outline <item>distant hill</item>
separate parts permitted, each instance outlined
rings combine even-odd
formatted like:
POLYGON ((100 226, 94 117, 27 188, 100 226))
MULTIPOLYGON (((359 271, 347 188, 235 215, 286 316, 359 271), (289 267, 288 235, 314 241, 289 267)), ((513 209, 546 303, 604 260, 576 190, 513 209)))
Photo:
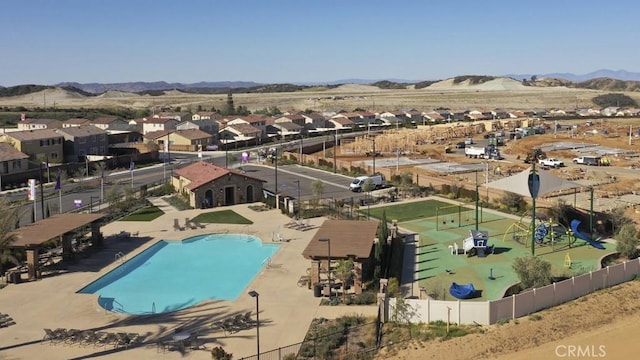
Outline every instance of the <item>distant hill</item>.
POLYGON ((538 78, 557 78, 567 80, 573 82, 582 82, 599 78, 607 78, 628 81, 640 81, 640 73, 630 72, 623 70, 615 70, 601 69, 587 74, 579 75, 571 73, 558 73, 536 74, 507 74, 502 76, 511 77, 518 80, 526 79, 529 80, 532 76, 536 76, 538 78))
POLYGON ((244 88, 265 85, 261 83, 237 81, 211 82, 202 82, 186 84, 180 83, 169 83, 162 81, 156 82, 138 82, 116 83, 100 84, 102 83, 88 83, 84 84, 75 82, 65 82, 56 84, 55 86, 62 87, 73 87, 90 93, 97 94, 103 93, 110 90, 115 90, 134 93, 149 91, 166 90, 171 90, 175 89, 179 90, 215 88, 244 88))

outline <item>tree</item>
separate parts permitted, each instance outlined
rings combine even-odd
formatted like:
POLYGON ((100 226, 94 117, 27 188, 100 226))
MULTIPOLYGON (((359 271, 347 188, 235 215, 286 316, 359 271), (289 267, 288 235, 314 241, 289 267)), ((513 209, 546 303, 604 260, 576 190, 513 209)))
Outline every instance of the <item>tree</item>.
POLYGON ((353 259, 349 258, 350 259, 344 259, 339 261, 336 270, 336 277, 341 280, 343 288, 343 303, 346 303, 346 286, 350 281, 353 275, 354 263, 353 259))
POLYGON ((529 256, 525 257, 519 257, 514 260, 512 267, 520 279, 521 287, 525 289, 536 287, 537 288, 548 285, 552 282, 551 269, 551 263, 534 256, 529 256))
POLYGON ((315 197, 314 206, 318 206, 317 205, 324 192, 325 188, 324 182, 319 179, 317 179, 311 183, 311 189, 314 196, 315 197))
POLYGON ((105 196, 107 201, 109 205, 109 210, 113 212, 113 207, 115 207, 120 201, 121 197, 120 188, 120 184, 116 184, 110 188, 105 196))
POLYGON ((639 254, 638 249, 639 242, 637 230, 633 224, 624 224, 618 233, 616 239, 617 242, 616 249, 621 255, 629 259, 637 258, 639 254))
POLYGON ((411 319, 417 314, 417 310, 408 303, 407 303, 405 299, 401 297, 396 297, 396 301, 392 316, 392 320, 397 323, 402 324, 410 324, 411 319))
POLYGON ((525 210, 527 205, 526 201, 525 201, 523 196, 515 193, 509 192, 505 192, 505 195, 502 197, 501 202, 507 209, 509 211, 517 212, 521 212, 525 210))
POLYGON ((235 114, 235 110, 233 98, 231 91, 229 91, 227 95, 227 99, 225 111, 225 115, 230 115, 235 114))
POLYGON ((12 253, 10 249, 11 244, 17 240, 17 236, 13 232, 17 227, 20 218, 17 207, 12 207, 8 200, 5 198, 0 199, 0 273, 2 273, 3 264, 9 262, 17 265, 20 263, 12 253))

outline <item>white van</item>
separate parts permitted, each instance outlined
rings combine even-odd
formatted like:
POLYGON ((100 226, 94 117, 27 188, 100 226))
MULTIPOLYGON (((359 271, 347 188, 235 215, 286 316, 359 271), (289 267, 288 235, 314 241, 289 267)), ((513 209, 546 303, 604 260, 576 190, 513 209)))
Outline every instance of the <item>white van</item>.
POLYGON ((353 180, 349 186, 349 190, 356 192, 361 192, 363 187, 367 180, 371 179, 375 189, 379 189, 385 185, 385 179, 383 175, 378 174, 370 176, 363 176, 357 177, 353 180))

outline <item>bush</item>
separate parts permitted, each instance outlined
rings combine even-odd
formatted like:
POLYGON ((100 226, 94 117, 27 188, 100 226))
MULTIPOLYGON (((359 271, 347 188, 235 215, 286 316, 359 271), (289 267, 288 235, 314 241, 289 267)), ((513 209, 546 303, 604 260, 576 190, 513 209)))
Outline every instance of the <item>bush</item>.
POLYGON ((364 292, 362 293, 357 295, 352 298, 348 301, 348 305, 352 304, 357 305, 365 305, 374 304, 376 301, 376 294, 372 292, 364 292))
POLYGON ((534 256, 528 256, 526 257, 519 257, 514 260, 512 267, 518 276, 521 282, 522 288, 526 289, 534 287, 538 288, 544 286, 551 284, 552 280, 551 271, 551 264, 548 262, 534 256))
POLYGON ((619 232, 616 239, 617 243, 616 249, 621 255, 629 259, 633 259, 638 257, 638 247, 637 249, 639 243, 635 226, 632 224, 624 224, 619 232))
POLYGON ((216 347, 212 348, 211 355, 212 353, 212 358, 216 360, 230 360, 232 359, 232 355, 231 353, 227 353, 221 346, 216 347))

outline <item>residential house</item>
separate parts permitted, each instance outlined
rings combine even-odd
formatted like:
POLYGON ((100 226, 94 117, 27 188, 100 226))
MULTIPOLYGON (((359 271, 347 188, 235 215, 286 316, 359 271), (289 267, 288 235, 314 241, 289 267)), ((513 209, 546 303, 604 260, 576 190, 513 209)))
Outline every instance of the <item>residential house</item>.
POLYGON ((142 124, 142 134, 145 135, 148 133, 158 131, 164 131, 175 130, 177 125, 179 121, 173 118, 162 118, 152 117, 150 118, 145 118, 142 124))
POLYGON ((19 151, 27 155, 32 159, 38 159, 42 160, 47 159, 51 162, 59 163, 63 161, 63 148, 64 138, 59 129, 42 129, 40 130, 33 130, 10 132, 0 135, 0 142, 5 142, 10 144, 19 151))
POLYGON ((226 118, 225 125, 230 125, 245 124, 250 125, 260 130, 259 139, 260 137, 260 142, 267 137, 267 124, 272 123, 274 119, 268 116, 257 114, 259 115, 239 116, 230 116, 226 118))
POLYGON ((290 114, 288 115, 284 115, 277 117, 274 119, 274 123, 293 123, 302 127, 304 127, 306 123, 306 118, 300 114, 290 114))
POLYGON ((219 167, 203 161, 193 163, 182 168, 175 170, 175 176, 172 177, 172 184, 178 192, 188 196, 190 205, 197 208, 205 208, 255 202, 261 198, 263 185, 265 181, 231 169, 219 167))
POLYGON ((365 127, 369 124, 375 123, 376 118, 376 114, 366 111, 360 112, 350 112, 340 113, 333 116, 330 118, 333 119, 342 118, 350 120, 354 125, 354 127, 365 127))
POLYGON ((10 144, 0 142, 0 190, 2 190, 1 177, 8 174, 17 173, 28 169, 28 160, 29 156, 19 151, 10 144))
POLYGON ((328 121, 328 126, 337 130, 346 129, 352 129, 356 126, 354 122, 351 120, 347 118, 340 117, 336 117, 334 118, 330 118, 328 121))
POLYGON ((198 129, 188 129, 184 130, 176 130, 152 132, 145 135, 145 139, 158 144, 161 149, 164 149, 166 145, 169 145, 169 150, 178 151, 193 151, 204 150, 207 146, 215 144, 214 136, 198 129))
POLYGON ((203 131, 213 135, 217 136, 219 130, 219 126, 217 122, 211 119, 204 119, 200 120, 187 120, 180 123, 176 125, 176 130, 184 130, 195 129, 203 131))
POLYGON ((326 118, 322 114, 315 112, 311 113, 300 113, 305 119, 305 127, 308 132, 317 132, 326 127, 326 118))
POLYGON ((278 122, 280 123, 275 123, 267 126, 267 132, 268 136, 278 136, 282 139, 285 139, 289 138, 298 137, 303 133, 304 127, 292 122, 278 122))
POLYGON ((101 129, 110 131, 115 130, 123 130, 121 131, 129 130, 130 128, 129 122, 121 118, 117 117, 101 117, 93 120, 90 124, 101 129))
POLYGON ((154 115, 153 114, 153 118, 162 118, 173 119, 179 122, 192 119, 192 115, 190 113, 186 112, 161 112, 161 113, 154 115))
POLYGON ((62 123, 62 128, 74 127, 86 125, 90 125, 91 124, 91 120, 84 118, 70 118, 62 123))
POLYGON ((18 122, 18 130, 32 130, 49 129, 53 129, 62 128, 62 123, 60 120, 52 119, 25 119, 18 122))
POLYGON ((100 155, 104 156, 109 154, 109 144, 107 131, 92 125, 87 126, 71 127, 58 130, 64 137, 64 158, 66 162, 74 162, 83 161, 89 155, 100 155))
POLYGON ((229 125, 223 128, 219 131, 218 138, 220 143, 227 144, 239 142, 257 144, 261 143, 262 135, 262 131, 254 126, 244 123, 238 123, 229 125))
POLYGON ((444 121, 445 119, 439 112, 435 111, 431 111, 424 114, 423 115, 424 118, 429 122, 434 123, 438 123, 444 121))
POLYGON ((213 112, 196 112, 191 116, 191 120, 195 121, 204 120, 212 120, 216 118, 217 113, 213 112))

